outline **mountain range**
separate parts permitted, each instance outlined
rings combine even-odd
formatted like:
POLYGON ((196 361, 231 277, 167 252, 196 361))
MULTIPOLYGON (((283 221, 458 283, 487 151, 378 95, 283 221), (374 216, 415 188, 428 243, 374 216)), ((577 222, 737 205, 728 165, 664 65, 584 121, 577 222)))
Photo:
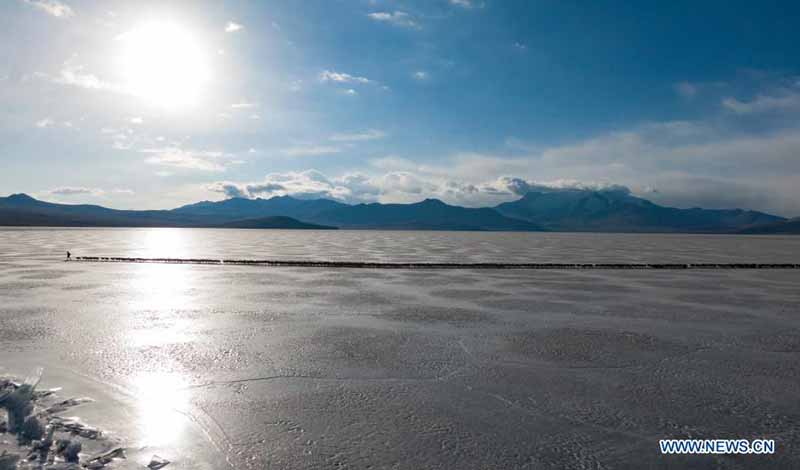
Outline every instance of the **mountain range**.
POLYGON ((492 208, 468 208, 450 205, 433 198, 410 204, 348 204, 328 199, 300 199, 289 196, 278 196, 267 199, 232 198, 221 201, 204 201, 169 210, 117 210, 95 205, 74 205, 45 202, 21 193, 0 198, 0 226, 185 227, 242 228, 303 228, 318 229, 331 228, 364 229, 514 231, 653 232, 722 233, 800 233, 800 221, 751 210, 683 209, 661 206, 619 190, 556 189, 531 191, 515 201, 504 203, 492 208))
POLYGON ((661 206, 635 196, 624 190, 611 190, 597 191, 573 189, 559 190, 531 191, 518 200, 497 205, 496 210, 506 216, 537 223, 547 230, 563 231, 614 232, 679 232, 702 233, 730 233, 782 222, 787 219, 777 216, 755 211, 738 209, 726 210, 694 208, 684 209, 661 206))

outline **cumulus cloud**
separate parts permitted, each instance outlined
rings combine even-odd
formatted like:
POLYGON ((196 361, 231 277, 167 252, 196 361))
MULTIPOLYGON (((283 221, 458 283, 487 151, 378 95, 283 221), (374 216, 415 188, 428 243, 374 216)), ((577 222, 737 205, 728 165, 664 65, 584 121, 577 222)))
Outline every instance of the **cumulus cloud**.
POLYGON ((65 18, 74 16, 74 12, 70 6, 60 1, 54 0, 24 0, 24 2, 47 14, 60 18, 65 18))
POLYGON ((505 191, 518 196, 523 196, 530 192, 547 192, 571 190, 587 190, 603 192, 617 192, 626 194, 630 194, 630 189, 626 186, 607 182, 583 181, 564 179, 560 179, 549 181, 529 181, 517 177, 501 176, 493 186, 485 186, 488 188, 500 188, 498 194, 502 194, 505 191))
POLYGON ((327 198, 349 203, 376 202, 417 202, 426 198, 438 198, 450 203, 475 207, 492 205, 517 199, 529 191, 561 191, 569 189, 590 189, 602 191, 629 191, 626 187, 604 183, 595 183, 563 180, 535 182, 516 177, 504 176, 492 180, 473 183, 408 171, 390 171, 382 174, 368 175, 361 173, 351 173, 336 177, 332 177, 312 169, 301 172, 273 173, 268 175, 261 181, 240 183, 228 181, 214 182, 206 188, 210 191, 220 193, 227 197, 262 198, 289 195, 299 198, 327 198))
POLYGON ((52 126, 54 123, 53 119, 52 119, 48 117, 40 120, 35 123, 36 127, 41 128, 46 128, 52 126))
POLYGON ((407 12, 399 11, 395 11, 391 12, 378 12, 370 13, 366 16, 375 21, 388 23, 396 26, 414 28, 419 27, 418 23, 412 19, 412 18, 407 12))
POLYGON ((213 192, 223 193, 228 197, 246 197, 250 198, 289 195, 299 198, 326 198, 349 202, 360 202, 374 199, 378 191, 369 178, 360 174, 348 174, 338 178, 331 178, 316 170, 311 169, 301 172, 275 173, 267 175, 263 181, 248 183, 219 182, 209 185, 207 189, 213 192))
POLYGON ((224 32, 231 33, 236 32, 241 30, 245 27, 244 26, 238 23, 232 21, 228 21, 226 25, 224 30, 226 31, 224 32))
POLYGON ((337 142, 354 142, 376 140, 385 138, 388 135, 382 131, 374 129, 370 129, 363 132, 353 133, 347 133, 335 134, 329 137, 329 140, 337 142))
POLYGON ((145 159, 146 163, 153 165, 183 169, 213 172, 220 172, 224 171, 228 165, 242 162, 233 159, 233 156, 222 152, 214 151, 199 151, 174 147, 170 147, 147 149, 142 150, 139 152, 152 155, 145 159))
POLYGON ((659 203, 678 207, 749 208, 789 216, 800 215, 800 188, 795 184, 800 176, 800 126, 777 129, 773 131, 746 134, 733 130, 720 129, 702 122, 677 121, 647 124, 559 146, 543 147, 532 145, 526 154, 518 156, 475 154, 454 155, 429 166, 395 158, 374 160, 373 167, 386 170, 399 169, 437 180, 451 179, 477 185, 493 176, 513 175, 523 181, 506 181, 507 185, 495 184, 495 188, 519 194, 531 189, 524 185, 545 181, 547 186, 613 188, 614 184, 627 186, 633 194, 643 195, 659 203))
POLYGON ((365 77, 352 75, 347 73, 325 70, 319 74, 320 81, 325 82, 348 83, 365 84, 374 83, 372 80, 365 77))
POLYGON ((207 186, 207 189, 212 192, 223 193, 226 197, 231 198, 245 198, 249 197, 249 194, 242 186, 235 183, 227 182, 215 182, 207 186))

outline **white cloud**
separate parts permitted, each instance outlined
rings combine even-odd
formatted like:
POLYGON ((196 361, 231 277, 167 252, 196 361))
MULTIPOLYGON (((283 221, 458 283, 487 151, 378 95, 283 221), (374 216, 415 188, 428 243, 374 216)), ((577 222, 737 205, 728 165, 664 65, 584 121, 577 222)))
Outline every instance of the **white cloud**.
POLYGON ((74 12, 70 6, 58 0, 24 0, 24 2, 50 15, 61 18, 65 18, 74 16, 74 12))
POLYGON ((741 101, 735 98, 727 98, 722 101, 722 104, 725 108, 738 114, 750 114, 780 111, 789 111, 800 110, 800 93, 788 92, 778 96, 760 95, 750 101, 741 101))
POLYGON ((302 145, 284 149, 280 152, 284 155, 291 157, 296 157, 315 156, 339 153, 342 150, 337 147, 318 145, 302 145))
POLYGON ((687 81, 683 81, 678 83, 674 87, 676 92, 681 96, 685 98, 693 98, 698 92, 698 86, 687 81))
POLYGON ((376 140, 385 138, 388 135, 382 131, 374 129, 370 129, 363 132, 355 133, 349 133, 335 134, 329 137, 329 140, 339 142, 352 142, 376 140))
POLYGON ((36 127, 41 128, 46 128, 52 126, 54 123, 53 119, 47 117, 40 120, 35 123, 36 127))
POLYGON ((135 194, 133 190, 122 188, 116 188, 109 190, 105 190, 101 188, 72 186, 65 186, 51 189, 46 191, 46 193, 55 196, 89 196, 98 197, 110 194, 117 195, 131 195, 135 194))
POLYGON ((103 190, 98 188, 78 187, 59 187, 46 191, 52 195, 63 196, 84 195, 100 196, 106 192, 103 190))
POLYGON ((129 121, 133 124, 141 124, 144 122, 142 118, 140 117, 132 117, 129 121))
POLYGON ((229 197, 241 197, 248 198, 290 195, 299 198, 328 198, 350 203, 375 202, 417 202, 426 198, 438 198, 450 203, 476 207, 483 206, 492 206, 498 203, 517 199, 530 190, 550 191, 573 188, 628 192, 627 188, 606 183, 591 183, 561 180, 545 182, 537 182, 506 176, 491 180, 474 183, 409 171, 394 171, 372 176, 361 173, 350 173, 337 177, 331 177, 312 169, 300 172, 273 173, 266 176, 262 181, 246 183, 223 181, 213 183, 206 188, 213 192, 222 193, 229 197))
POLYGON ((84 72, 84 66, 75 64, 70 60, 65 63, 58 76, 53 78, 52 81, 59 84, 74 86, 91 90, 107 90, 117 92, 123 91, 120 86, 107 82, 90 73, 84 72))
POLYGON ((417 71, 412 74, 413 79, 420 80, 420 81, 427 80, 429 77, 429 73, 426 71, 417 71))
POLYGON ((231 108, 236 109, 248 109, 255 108, 259 106, 258 103, 246 102, 241 102, 237 103, 231 104, 231 108))
POLYGON ((477 5, 471 0, 449 0, 449 3, 452 5, 467 9, 471 9, 477 7, 482 8, 482 4, 477 5))
POLYGON ((173 146, 169 147, 140 150, 141 153, 150 154, 145 160, 147 164, 183 169, 213 172, 220 172, 225 171, 226 167, 231 164, 238 163, 231 155, 221 152, 215 151, 201 151, 185 149, 173 146))
POLYGON ((228 33, 236 32, 241 30, 244 28, 241 24, 231 21, 229 21, 226 25, 224 30, 228 33))
POLYGON ((370 13, 366 16, 375 21, 383 22, 402 27, 417 28, 419 27, 418 23, 412 19, 412 18, 408 13, 401 11, 396 11, 392 12, 378 12, 370 13))
POLYGON ((374 83, 373 80, 360 76, 356 76, 346 73, 324 70, 319 76, 321 82, 351 83, 364 84, 374 83))
POLYGON ((263 181, 248 183, 218 182, 210 184, 207 189, 213 192, 223 193, 229 197, 246 197, 250 198, 289 195, 300 198, 326 198, 349 202, 374 201, 380 189, 373 185, 369 177, 358 173, 347 174, 338 178, 331 178, 316 170, 311 169, 300 172, 274 173, 267 175, 263 181))

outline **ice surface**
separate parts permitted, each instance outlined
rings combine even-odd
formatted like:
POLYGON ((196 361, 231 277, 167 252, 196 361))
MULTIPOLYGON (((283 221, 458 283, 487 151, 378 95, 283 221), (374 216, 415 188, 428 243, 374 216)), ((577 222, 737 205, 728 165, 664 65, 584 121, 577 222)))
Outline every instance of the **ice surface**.
POLYGON ((356 468, 800 468, 800 314, 800 271, 348 271, 319 269, 222 266, 63 263, 63 252, 127 256, 229 257, 343 259, 349 252, 359 260, 416 261, 604 262, 622 258, 627 262, 799 262, 800 238, 527 234, 465 234, 366 232, 289 233, 277 231, 137 230, 0 230, 0 373, 21 377, 35 366, 46 367, 40 387, 62 387, 61 397, 92 397, 73 413, 127 445, 130 468, 146 468, 154 454, 171 462, 167 469, 356 468), (679 438, 773 438, 779 446, 775 456, 660 456, 658 439, 679 438))

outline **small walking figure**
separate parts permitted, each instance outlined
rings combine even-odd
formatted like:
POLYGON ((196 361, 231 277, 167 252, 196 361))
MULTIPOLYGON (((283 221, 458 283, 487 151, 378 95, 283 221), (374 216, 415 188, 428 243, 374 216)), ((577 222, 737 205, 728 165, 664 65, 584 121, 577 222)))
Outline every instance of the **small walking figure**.
POLYGON ((67 261, 71 260, 71 254, 68 250, 66 253, 66 255, 67 261))

